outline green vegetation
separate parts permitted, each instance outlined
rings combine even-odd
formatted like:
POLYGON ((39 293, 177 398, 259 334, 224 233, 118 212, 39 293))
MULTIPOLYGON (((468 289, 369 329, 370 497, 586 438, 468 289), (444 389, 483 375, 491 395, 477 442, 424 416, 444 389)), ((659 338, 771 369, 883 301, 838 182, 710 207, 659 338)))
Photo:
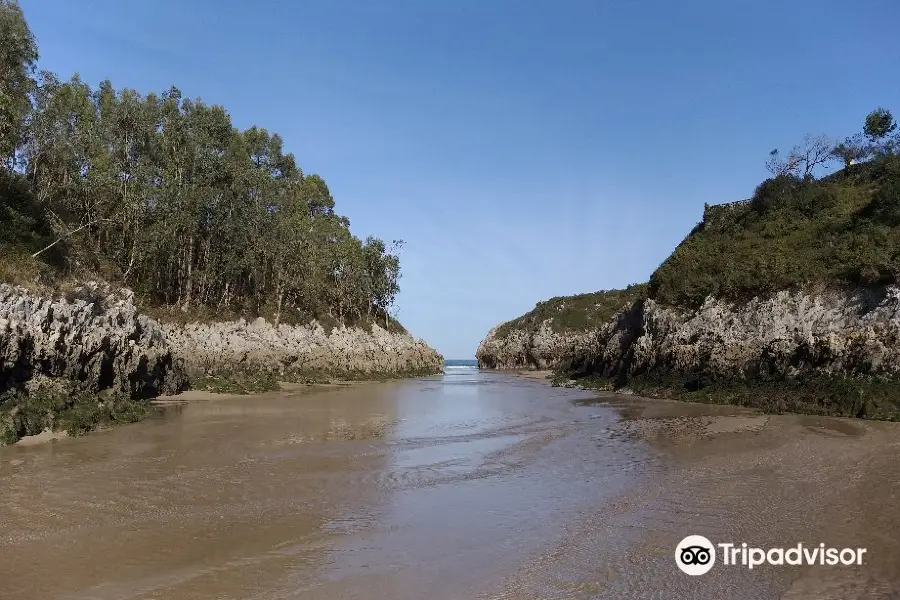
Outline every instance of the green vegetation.
POLYGON ((502 324, 496 331, 495 336, 501 339, 506 338, 513 330, 536 331, 544 321, 550 320, 551 329, 556 332, 574 331, 579 332, 600 327, 622 308, 644 297, 646 293, 646 284, 633 284, 622 290, 609 290, 564 297, 555 297, 546 301, 538 302, 533 310, 517 318, 502 324))
POLYGON ((196 375, 190 377, 190 384, 192 389, 227 394, 248 394, 279 390, 280 388, 278 380, 273 373, 229 372, 221 373, 196 375))
POLYGON ((650 278, 649 296, 668 305, 696 307, 708 296, 739 301, 785 289, 792 290, 811 287, 872 286, 897 283, 900 268, 900 157, 889 155, 849 167, 822 179, 805 179, 785 174, 763 182, 749 201, 720 207, 707 207, 702 221, 650 278))
POLYGON ((0 279, 11 283, 52 284, 68 278, 97 277, 133 288, 143 307, 158 307, 162 314, 263 316, 275 322, 307 322, 315 318, 330 324, 379 324, 399 330, 389 313, 400 287, 399 240, 390 245, 372 236, 362 241, 350 232, 348 219, 335 212, 335 203, 323 178, 302 172, 280 136, 255 126, 240 132, 223 107, 187 98, 175 86, 158 94, 116 88, 107 80, 94 89, 75 75, 66 82, 50 72, 36 72, 37 48, 16 0, 0 0, 0 223, 0 279))
MULTIPOLYGON (((335 211, 335 202, 323 178, 302 171, 278 134, 256 127, 238 131, 225 108, 186 97, 175 86, 156 94, 116 88, 107 80, 93 88, 76 74, 67 80, 37 68, 38 49, 17 0, 0 0, 0 181, 0 281, 64 293, 78 280, 97 279, 132 288, 141 310, 162 320, 181 322, 263 317, 274 323, 300 324, 316 319, 328 330, 340 325, 358 325, 370 331, 374 323, 395 332, 406 332, 390 314, 399 289, 401 240, 388 244, 374 236, 362 240, 351 233, 349 220, 335 211)), ((148 413, 148 406, 122 398, 87 394, 74 387, 0 388, 0 444, 53 427, 77 434, 107 423, 130 422, 148 413)), ((193 388, 244 394, 278 388, 274 374, 227 373, 194 376, 193 388)), ((291 376, 306 382, 323 382, 331 373, 291 376)))
POLYGON ((826 136, 809 136, 784 157, 773 149, 766 164, 773 176, 760 184, 749 200, 704 207, 703 219, 651 276, 648 284, 568 297, 557 297, 537 304, 533 310, 500 326, 495 335, 504 339, 513 330, 535 331, 548 318, 554 331, 580 331, 601 326, 624 305, 644 297, 672 306, 696 308, 709 296, 738 302, 784 290, 869 286, 900 283, 900 150, 900 135, 891 112, 879 107, 866 117, 863 132, 836 143, 826 136), (817 179, 815 172, 836 159, 841 161, 845 168, 817 179))
MULTIPOLYGON (((759 185, 750 200, 715 206, 705 206, 703 219, 650 278, 646 296, 669 306, 696 308, 709 296, 739 302, 785 290, 820 290, 842 288, 878 288, 900 282, 900 157, 896 152, 900 145, 892 113, 879 107, 865 119, 864 131, 836 145, 824 137, 809 137, 784 158, 774 149, 767 164, 773 176, 759 185), (834 158, 842 161, 843 169, 816 179, 815 172, 834 158)), ((619 365, 619 377, 611 378, 598 375, 589 355, 555 374, 554 385, 562 385, 575 375, 580 387, 605 390, 628 389, 640 395, 719 404, 734 404, 753 407, 769 412, 789 412, 900 420, 900 399, 897 378, 847 374, 827 375, 814 372, 795 376, 707 377, 660 368, 636 375, 628 375, 627 365, 619 365)))
POLYGON ((109 393, 94 394, 80 389, 73 383, 44 382, 28 390, 10 390, 0 396, 0 445, 13 443, 22 437, 39 434, 46 429, 63 430, 72 435, 80 435, 106 425, 137 422, 153 412, 154 408, 145 402, 135 401, 121 395, 109 393))

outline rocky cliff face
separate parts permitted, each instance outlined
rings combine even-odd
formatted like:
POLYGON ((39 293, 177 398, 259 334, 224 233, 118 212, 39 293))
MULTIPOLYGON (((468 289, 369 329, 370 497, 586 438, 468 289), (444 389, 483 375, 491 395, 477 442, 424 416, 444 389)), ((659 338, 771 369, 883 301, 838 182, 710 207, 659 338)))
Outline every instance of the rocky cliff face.
POLYGON ((389 332, 375 325, 370 332, 357 328, 336 328, 329 334, 317 323, 299 326, 282 325, 276 326, 262 319, 257 319, 249 323, 245 321, 163 326, 168 343, 175 353, 183 358, 190 369, 205 372, 217 372, 230 369, 273 372, 278 374, 318 372, 337 373, 346 372, 390 375, 409 373, 439 373, 444 359, 424 342, 409 335, 389 332))
POLYGON ((648 299, 639 301, 620 311, 602 327, 579 335, 554 335, 545 322, 536 334, 514 330, 503 339, 496 339, 494 329, 477 349, 480 365, 491 368, 566 367, 582 374, 596 374, 625 381, 629 378, 648 374, 700 379, 782 378, 806 374, 837 375, 892 375, 900 373, 900 287, 889 287, 876 291, 805 293, 780 292, 774 296, 739 304, 709 298, 699 310, 670 309, 648 299))
POLYGON ((709 298, 697 311, 679 310, 664 307, 651 300, 644 300, 621 312, 595 334, 588 346, 577 353, 569 366, 582 373, 593 373, 622 380, 639 375, 679 376, 699 381, 723 379, 780 379, 802 375, 897 375, 900 368, 900 288, 892 286, 878 291, 832 292, 818 294, 781 292, 769 297, 738 305, 709 298))
POLYGON ((88 284, 77 289, 67 298, 46 298, 21 288, 0 284, 0 392, 22 388, 29 381, 36 378, 57 378, 76 382, 87 392, 110 390, 138 399, 176 392, 185 386, 185 377, 175 357, 166 343, 163 331, 156 321, 136 312, 129 290, 115 290, 96 284, 88 284))
POLYGON ((390 333, 374 325, 370 333, 358 328, 339 328, 328 334, 318 325, 274 327, 260 318, 249 324, 243 321, 181 326, 161 323, 137 312, 130 291, 97 284, 82 285, 62 298, 47 297, 26 289, 0 284, 0 446, 51 428, 83 433, 103 424, 135 421, 149 413, 143 400, 181 391, 190 385, 188 374, 214 374, 239 377, 242 372, 263 372, 276 376, 295 372, 307 375, 373 374, 392 376, 438 373, 442 370, 443 358, 423 342, 406 334, 390 333))
POLYGON ((510 329, 503 335, 498 334, 499 327, 493 328, 479 345, 476 352, 476 357, 480 368, 517 370, 552 369, 563 359, 589 347, 595 339, 597 330, 590 330, 583 332, 566 331, 558 332, 553 330, 549 320, 541 323, 537 330, 525 329, 510 329))
POLYGON ((64 298, 48 298, 22 288, 0 284, 0 397, 6 391, 23 390, 35 379, 67 380, 89 394, 109 390, 137 400, 180 391, 187 386, 187 371, 222 372, 237 370, 266 371, 281 374, 289 372, 367 373, 385 375, 441 372, 443 359, 436 351, 408 334, 390 333, 374 325, 370 333, 358 328, 338 328, 328 334, 317 324, 295 327, 282 325, 277 328, 263 320, 180 325, 164 324, 137 312, 131 291, 98 284, 83 285, 64 298))

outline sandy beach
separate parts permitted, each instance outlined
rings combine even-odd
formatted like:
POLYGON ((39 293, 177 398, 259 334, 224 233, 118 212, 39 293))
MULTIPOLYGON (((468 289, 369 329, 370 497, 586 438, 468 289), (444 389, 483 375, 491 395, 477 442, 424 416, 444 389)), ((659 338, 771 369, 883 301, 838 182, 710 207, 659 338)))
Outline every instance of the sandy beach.
POLYGON ((496 598, 538 598, 551 580, 578 598, 601 597, 896 598, 900 591, 900 544, 892 533, 900 530, 900 517, 891 509, 900 499, 900 471, 894 458, 900 447, 900 424, 798 415, 764 415, 745 409, 608 395, 597 400, 620 410, 623 418, 608 428, 602 444, 621 437, 636 441, 651 452, 663 467, 648 481, 584 517, 552 552, 521 571, 496 598), (867 548, 866 559, 862 566, 762 566, 751 572, 745 568, 715 568, 706 576, 693 578, 665 570, 680 539, 698 533, 716 543, 725 541, 765 548, 789 547, 798 545, 867 548), (612 548, 597 541, 612 538, 625 527, 634 535, 630 544, 612 548))
POLYGON ((5 575, 3 598, 20 599, 356 598, 517 599, 560 598, 896 598, 900 588, 897 500, 900 493, 899 424, 791 415, 767 415, 744 409, 607 395, 549 386, 545 373, 461 372, 443 377, 350 386, 308 386, 251 396, 191 394, 157 418, 84 436, 1 450, 0 566, 5 575), (673 551, 681 539, 695 533, 711 540, 766 548, 801 544, 867 548, 866 561, 860 566, 762 566, 752 570, 719 564, 703 577, 689 577, 676 568, 673 551))

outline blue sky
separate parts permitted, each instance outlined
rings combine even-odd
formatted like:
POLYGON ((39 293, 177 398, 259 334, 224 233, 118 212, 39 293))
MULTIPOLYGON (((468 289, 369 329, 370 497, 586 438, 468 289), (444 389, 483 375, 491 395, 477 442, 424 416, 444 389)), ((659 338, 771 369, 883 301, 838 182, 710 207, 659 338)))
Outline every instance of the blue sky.
POLYGON ((255 124, 280 133, 305 172, 322 174, 356 235, 406 240, 398 315, 407 327, 450 358, 470 357, 489 327, 529 310, 540 299, 643 282, 700 218, 703 205, 745 198, 766 175, 764 163, 771 148, 787 149, 808 133, 844 136, 859 131, 865 115, 879 104, 900 113, 900 4, 893 0, 792 2, 697 0, 615 1, 587 0, 304 0, 158 0, 154 2, 22 0, 24 12, 40 44, 41 66, 67 77, 77 71, 92 85, 108 77, 117 86, 157 92, 176 84, 185 94, 227 107, 239 128, 255 124))

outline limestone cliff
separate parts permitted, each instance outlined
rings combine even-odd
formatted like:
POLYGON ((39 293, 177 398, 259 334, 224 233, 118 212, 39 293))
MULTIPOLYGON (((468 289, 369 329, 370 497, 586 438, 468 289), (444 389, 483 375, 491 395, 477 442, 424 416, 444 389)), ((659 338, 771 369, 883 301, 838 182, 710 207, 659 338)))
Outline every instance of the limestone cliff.
POLYGON ((580 331, 564 331, 558 332, 553 330, 550 321, 544 321, 534 330, 514 328, 502 335, 499 327, 492 328, 475 352, 480 367, 491 369, 520 370, 544 370, 554 368, 560 361, 589 346, 596 336, 596 330, 580 331))
POLYGON ((841 291, 810 293, 781 291, 770 297, 741 303, 719 301, 711 297, 697 310, 667 308, 652 300, 643 300, 622 311, 603 328, 595 332, 593 340, 571 359, 569 366, 579 372, 596 374, 625 381, 640 375, 677 376, 699 382, 720 380, 781 379, 806 375, 894 375, 900 372, 900 287, 890 286, 879 290, 841 291))
POLYGON ((108 423, 133 422, 149 412, 143 400, 189 388, 192 378, 214 373, 218 379, 265 373, 273 383, 279 376, 304 375, 393 377, 439 373, 444 359, 430 347, 406 333, 389 332, 375 325, 368 331, 358 328, 336 328, 329 334, 318 324, 276 327, 263 320, 180 325, 162 323, 138 312, 131 291, 89 282, 61 295, 0 284, 0 446, 51 428, 80 433, 108 423))
POLYGON ((599 330, 620 310, 646 294, 646 285, 631 285, 622 290, 610 290, 565 297, 557 297, 538 303, 532 311, 492 329, 478 347, 476 357, 481 368, 500 369, 551 369, 572 355, 588 348, 599 330))
POLYGON ((391 376, 409 373, 440 373, 444 360, 435 350, 407 333, 388 332, 374 324, 369 331, 356 327, 339 327, 328 333, 317 323, 299 326, 273 325, 260 318, 248 323, 244 321, 180 324, 161 323, 137 311, 131 291, 94 283, 80 286, 65 297, 51 297, 0 283, 0 392, 16 388, 35 377, 59 378, 78 382, 80 388, 93 392, 112 390, 137 399, 178 392, 187 385, 186 372, 263 371, 281 374, 292 372, 367 373, 391 376))
POLYGON ((95 283, 78 287, 66 297, 56 298, 42 295, 20 288, 0 284, 0 393, 21 387, 30 380, 37 377, 65 379, 76 382, 88 392, 111 390, 139 399, 177 392, 185 386, 185 378, 177 360, 166 343, 164 332, 156 321, 138 313, 129 290, 113 290, 95 283))
MULTIPOLYGON (((702 219, 653 273, 640 295, 611 313, 577 302, 578 312, 608 313, 603 322, 569 313, 561 323, 559 307, 569 307, 577 297, 552 299, 535 310, 492 331, 478 349, 482 367, 555 366, 560 374, 579 379, 581 385, 634 390, 641 393, 717 402, 735 402, 770 409, 900 419, 900 171, 900 156, 884 155, 819 178, 781 175, 760 184, 749 200, 705 207, 702 219), (551 336, 548 332, 579 331, 575 340, 551 336)), ((592 295, 591 302, 609 309, 615 296, 611 291, 592 295)))
POLYGON ((651 299, 641 299, 617 312, 605 325, 578 336, 576 342, 546 334, 529 336, 519 330, 498 341, 491 332, 479 348, 480 365, 487 367, 555 367, 572 378, 588 377, 610 390, 643 386, 642 393, 705 400, 707 396, 682 396, 679 392, 695 392, 737 385, 740 393, 722 395, 721 400, 779 409, 886 418, 900 416, 893 378, 900 375, 900 286, 888 286, 880 288, 810 292, 782 292, 740 303, 717 300, 711 297, 696 310, 666 307, 651 299), (753 397, 772 393, 753 386, 772 383, 796 382, 796 387, 779 391, 780 398, 753 397), (818 387, 811 382, 838 382, 840 389, 818 387), (881 383, 879 390, 870 386, 872 381, 881 383))
POLYGON ((276 326, 260 318, 249 323, 244 320, 204 324, 196 323, 184 326, 167 324, 163 326, 168 344, 192 371, 211 372, 233 369, 272 372, 278 374, 321 372, 328 373, 367 373, 383 375, 395 375, 409 373, 439 373, 444 359, 424 342, 404 333, 389 332, 374 324, 369 332, 357 327, 333 329, 329 335, 318 323, 296 326, 283 324, 276 326))

